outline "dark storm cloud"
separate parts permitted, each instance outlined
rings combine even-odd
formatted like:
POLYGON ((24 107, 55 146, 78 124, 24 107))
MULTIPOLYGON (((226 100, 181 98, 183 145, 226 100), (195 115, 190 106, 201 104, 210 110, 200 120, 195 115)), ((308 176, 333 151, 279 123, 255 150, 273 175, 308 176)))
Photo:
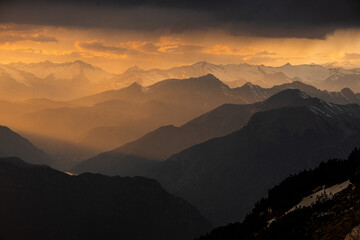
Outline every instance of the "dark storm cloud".
POLYGON ((150 31, 157 30, 169 30, 175 32, 180 32, 184 30, 216 28, 221 28, 235 35, 244 35, 274 37, 292 37, 321 38, 339 28, 352 28, 360 26, 360 0, 354 0, 242 0, 217 0, 198 1, 194 0, 173 1, 157 0, 126 0, 120 1, 106 0, 60 0, 35 0, 31 1, 11 0, 0 0, 0 22, 7 23, 24 23, 61 26, 88 27, 112 28, 150 31))

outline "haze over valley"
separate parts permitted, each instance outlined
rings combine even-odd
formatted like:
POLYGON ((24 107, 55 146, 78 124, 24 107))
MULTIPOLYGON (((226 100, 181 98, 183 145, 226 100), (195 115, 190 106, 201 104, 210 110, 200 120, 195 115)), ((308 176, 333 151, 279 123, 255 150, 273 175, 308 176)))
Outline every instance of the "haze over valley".
POLYGON ((356 0, 333 1, 270 1, 266 0, 204 1, 185 0, 177 1, 52 0, 44 1, 2 0, 0 4, 0 239, 13 240, 87 240, 91 239, 162 240, 246 240, 331 239, 360 240, 360 14, 360 5, 356 0))

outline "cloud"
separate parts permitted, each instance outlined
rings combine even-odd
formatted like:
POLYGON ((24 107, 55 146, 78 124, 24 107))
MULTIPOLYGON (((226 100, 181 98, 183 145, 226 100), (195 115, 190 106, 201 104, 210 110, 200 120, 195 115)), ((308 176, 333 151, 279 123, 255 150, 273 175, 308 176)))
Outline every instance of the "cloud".
POLYGON ((0 33, 0 44, 7 43, 13 43, 21 41, 31 41, 40 43, 49 42, 58 42, 58 41, 55 37, 42 34, 17 34, 9 33, 11 34, 5 33, 0 33))
POLYGON ((0 44, 7 43, 13 43, 21 41, 29 41, 41 43, 49 42, 53 42, 57 43, 59 41, 55 37, 42 32, 41 30, 35 30, 28 26, 13 24, 9 24, 11 25, 0 25, 0 44))
POLYGON ((349 28, 358 28, 360 24, 360 1, 356 0, 254 0, 210 0, 206 1, 200 0, 184 0, 180 1, 162 0, 125 0, 121 1, 111 0, 46 0, 36 0, 32 1, 18 0, 1 0, 0 5, 0 22, 7 23, 23 23, 42 25, 65 26, 97 28, 112 28, 120 30, 153 31, 164 31, 179 32, 187 30, 204 30, 216 28, 225 30, 234 35, 238 35, 288 38, 289 37, 312 38, 322 38, 338 29, 349 28))
POLYGON ((258 56, 276 56, 277 54, 277 53, 265 51, 266 50, 258 52, 255 54, 258 56))
POLYGON ((96 41, 84 42, 78 42, 77 41, 76 46, 84 50, 88 50, 92 51, 99 52, 114 54, 122 55, 128 53, 128 49, 120 46, 115 46, 105 45, 102 41, 98 41, 94 40, 96 41))
POLYGON ((360 60, 360 53, 346 53, 344 57, 344 59, 349 60, 360 60))
POLYGON ((79 41, 74 44, 77 48, 82 50, 100 53, 114 55, 130 56, 131 55, 139 55, 144 56, 164 54, 179 54, 194 53, 200 51, 204 47, 200 46, 187 44, 182 43, 179 39, 174 39, 170 37, 160 37, 160 39, 158 42, 136 41, 131 41, 120 43, 116 45, 112 45, 102 42, 104 41, 95 40, 83 42, 79 41))

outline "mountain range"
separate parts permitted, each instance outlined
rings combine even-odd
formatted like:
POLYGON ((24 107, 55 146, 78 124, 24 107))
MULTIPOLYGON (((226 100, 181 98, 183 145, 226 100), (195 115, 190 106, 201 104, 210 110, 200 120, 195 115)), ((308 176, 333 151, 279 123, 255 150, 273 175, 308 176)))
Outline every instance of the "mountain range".
POLYGON ((307 65, 291 65, 289 63, 279 67, 273 67, 261 65, 237 64, 218 65, 206 62, 199 62, 192 65, 181 66, 168 69, 156 69, 144 70, 138 67, 134 67, 130 68, 122 74, 116 76, 116 82, 121 83, 129 84, 133 82, 137 82, 145 86, 153 84, 164 79, 173 78, 178 78, 182 79, 186 78, 202 76, 208 74, 212 74, 231 87, 238 87, 248 82, 268 88, 276 85, 293 82, 297 80, 314 85, 319 88, 334 91, 339 91, 343 88, 348 87, 357 92, 360 91, 360 69, 346 69, 313 64, 307 65))
MULTIPOLYGON (((360 96, 347 88, 343 89, 339 92, 332 92, 321 90, 298 81, 275 86, 270 88, 263 88, 248 82, 239 88, 231 88, 211 74, 202 77, 179 80, 175 79, 168 79, 147 87, 134 83, 128 87, 117 90, 112 90, 69 101, 56 101, 44 98, 39 98, 13 102, 5 101, 0 102, 1 119, 3 124, 24 135, 43 149, 51 153, 53 158, 61 160, 66 159, 67 164, 58 164, 62 169, 66 169, 75 163, 99 153, 113 149, 138 139, 152 131, 154 136, 162 136, 175 134, 183 135, 180 142, 175 141, 167 142, 168 149, 159 154, 159 146, 155 138, 147 138, 154 144, 150 146, 141 145, 135 149, 151 147, 152 151, 139 150, 137 154, 150 160, 162 160, 190 146, 212 138, 222 136, 239 129, 247 122, 249 115, 236 125, 231 126, 223 131, 217 129, 217 124, 212 129, 205 127, 196 134, 187 134, 196 130, 186 125, 187 122, 223 104, 249 104, 263 100, 285 89, 300 89, 313 97, 317 97, 329 102, 342 104, 353 103, 360 103, 360 96), (162 126, 160 135, 156 129, 162 126), (179 126, 181 127, 172 127, 168 125, 179 126), (65 147, 56 147, 60 144, 65 147)), ((132 151, 126 150, 125 155, 131 155, 132 151)), ((125 147, 129 149, 133 147, 125 147)))
POLYGON ((75 98, 80 96, 84 96, 109 89, 111 85, 109 81, 113 76, 113 74, 108 73, 101 69, 81 61, 62 63, 53 63, 49 61, 26 64, 22 62, 6 64, 0 64, 0 87, 1 99, 14 101, 25 100, 31 98, 50 98, 56 100, 63 100, 75 98))
POLYGON ((111 142, 111 137, 107 136, 106 128, 111 127, 111 132, 116 137, 118 146, 142 136, 146 133, 163 125, 174 124, 182 124, 195 117, 226 103, 244 103, 243 99, 233 94, 230 88, 212 75, 207 75, 202 77, 183 80, 171 79, 160 82, 146 88, 135 83, 124 89, 108 91, 69 102, 69 107, 43 109, 25 115, 26 123, 21 119, 12 121, 15 126, 26 131, 58 138, 72 140, 79 138, 83 138, 82 144, 99 148, 107 145, 107 141, 111 142), (89 140, 92 135, 94 140, 89 140))
POLYGON ((214 64, 206 62, 200 62, 190 65, 181 66, 168 69, 154 69, 144 70, 135 66, 128 69, 120 74, 112 74, 82 61, 78 61, 62 63, 53 63, 49 61, 27 64, 19 62, 0 65, 0 90, 3 100, 15 100, 33 98, 51 98, 57 100, 68 100, 72 98, 77 98, 107 90, 123 88, 129 86, 135 81, 145 87, 149 86, 166 79, 184 79, 212 74, 232 88, 239 87, 248 82, 268 88, 277 85, 298 81, 313 85, 321 89, 326 89, 332 91, 338 91, 347 87, 356 92, 360 92, 360 69, 350 69, 312 64, 308 65, 294 65, 288 64, 278 67, 274 67, 261 65, 237 64, 214 64))
POLYGON ((280 90, 296 88, 304 90, 312 95, 327 99, 333 102, 344 103, 348 103, 354 101, 360 103, 355 94, 347 92, 345 88, 341 93, 321 91, 311 86, 298 82, 292 82, 294 83, 281 85, 268 89, 264 89, 258 86, 254 86, 249 83, 240 88, 232 90, 240 95, 237 95, 257 100, 264 99, 273 94, 275 95, 264 101, 245 105, 229 104, 225 104, 194 119, 179 127, 171 125, 161 127, 132 142, 126 144, 111 151, 102 153, 74 167, 71 171, 76 173, 83 172, 100 172, 106 174, 134 175, 143 174, 149 163, 150 165, 156 164, 152 161, 163 161, 172 155, 192 146, 213 138, 224 136, 242 128, 254 113, 277 108, 303 105, 304 101, 298 101, 297 96, 289 94, 288 99, 281 100, 277 95, 280 90), (134 167, 138 164, 144 167, 134 167), (138 172, 141 168, 145 168, 139 172, 138 172))
POLYGON ((154 180, 138 177, 132 178, 110 177, 97 174, 84 174, 77 176, 71 176, 46 166, 32 165, 24 162, 17 158, 1 158, 0 163, 0 190, 1 194, 0 205, 0 238, 12 240, 19 239, 85 239, 119 239, 140 240, 147 239, 160 240, 171 239, 182 240, 191 239, 210 230, 211 226, 194 207, 182 199, 168 193, 154 180))
MULTIPOLYGON (((271 88, 262 88, 249 82, 238 88, 229 88, 219 82, 213 90, 209 87, 214 79, 213 75, 208 75, 202 78, 203 82, 201 86, 203 92, 210 96, 210 94, 221 97, 214 97, 213 101, 218 103, 210 105, 206 99, 202 101, 193 100, 194 96, 185 97, 191 99, 193 107, 197 104, 201 106, 208 105, 207 109, 210 110, 214 107, 226 103, 237 103, 248 104, 263 101, 269 97, 285 89, 299 89, 313 97, 317 97, 329 102, 341 104, 356 103, 360 104, 360 97, 347 88, 343 89, 339 92, 331 92, 318 89, 310 85, 297 81, 290 83, 275 86, 271 88), (223 93, 221 95, 215 94, 215 92, 223 93)), ((102 126, 96 127, 90 130, 82 136, 82 144, 90 146, 102 146, 106 149, 114 148, 118 147, 124 143, 129 142, 130 138, 124 139, 123 137, 134 128, 136 131, 142 129, 122 125, 109 127, 102 126)), ((131 96, 136 96, 137 101, 144 101, 144 96, 151 95, 148 99, 171 99, 174 97, 168 96, 162 96, 155 91, 150 94, 133 90, 140 87, 137 83, 128 88, 106 92, 74 101, 75 104, 79 104, 87 106, 103 101, 132 99, 131 96)), ((177 120, 183 119, 182 122, 174 120, 166 122, 172 125, 177 125, 191 119, 191 115, 185 118, 178 117, 177 120)), ((182 88, 181 84, 177 86, 172 87, 171 92, 178 92, 179 96, 177 101, 181 101, 182 88)), ((190 95, 194 95, 199 94, 200 90, 196 90, 194 86, 185 91, 190 95)), ((187 116, 178 106, 176 110, 180 112, 182 117, 187 116)), ((201 109, 192 115, 192 117, 204 112, 201 109)), ((137 138, 146 133, 146 131, 142 131, 137 134, 137 138)), ((188 79, 180 83, 184 83, 194 81, 194 79, 188 79)), ((207 140, 205 137, 198 140, 193 135, 195 141, 207 140)), ((209 135, 208 139, 215 136, 221 136, 222 132, 220 135, 209 135)), ((183 131, 184 128, 177 130, 173 128, 174 131, 183 131)), ((165 81, 160 83, 164 85, 169 83, 165 81)), ((155 129, 155 125, 152 129, 148 128, 148 131, 155 129)), ((150 86, 147 90, 152 89, 154 86, 150 86)), ((189 112, 189 105, 185 111, 189 112)), ((165 132, 163 126, 161 131, 165 132)), ((207 128, 206 131, 213 131, 207 128)), ((233 128, 234 131, 240 128, 233 128)), ((137 139, 134 136, 132 140, 137 139)), ((167 128, 171 131, 170 127, 167 128)), ((175 111, 173 108, 171 111, 175 111)))

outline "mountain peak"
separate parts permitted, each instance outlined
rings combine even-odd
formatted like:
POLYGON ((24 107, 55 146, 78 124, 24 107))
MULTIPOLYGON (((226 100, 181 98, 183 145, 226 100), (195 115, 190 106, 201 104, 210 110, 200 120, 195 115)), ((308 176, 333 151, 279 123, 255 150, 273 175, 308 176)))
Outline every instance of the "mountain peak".
POLYGON ((90 65, 90 64, 85 62, 81 60, 76 60, 73 62, 71 62, 75 64, 86 65, 90 65))
POLYGON ((355 93, 349 88, 343 88, 342 90, 341 88, 341 93, 343 93, 345 95, 355 95, 355 93))
POLYGON ((286 89, 272 96, 266 100, 265 99, 265 103, 270 104, 277 104, 275 105, 293 102, 302 101, 302 100, 311 98, 310 96, 303 92, 298 89, 286 89))
POLYGON ((141 90, 142 87, 139 83, 135 82, 132 83, 132 84, 127 87, 127 88, 136 89, 140 88, 141 90))
POLYGON ((208 62, 206 61, 200 61, 192 65, 195 66, 203 66, 208 64, 208 62))
POLYGON ((221 85, 228 86, 222 82, 222 81, 212 74, 209 73, 209 74, 202 76, 201 76, 197 78, 191 78, 188 80, 193 80, 197 82, 207 83, 207 84, 209 83, 217 85, 221 85))
POLYGON ((135 65, 131 67, 126 70, 125 72, 139 72, 144 71, 144 70, 136 65, 135 65))
POLYGON ((251 83, 252 82, 247 82, 241 87, 246 87, 252 89, 258 87, 258 86, 251 83))

